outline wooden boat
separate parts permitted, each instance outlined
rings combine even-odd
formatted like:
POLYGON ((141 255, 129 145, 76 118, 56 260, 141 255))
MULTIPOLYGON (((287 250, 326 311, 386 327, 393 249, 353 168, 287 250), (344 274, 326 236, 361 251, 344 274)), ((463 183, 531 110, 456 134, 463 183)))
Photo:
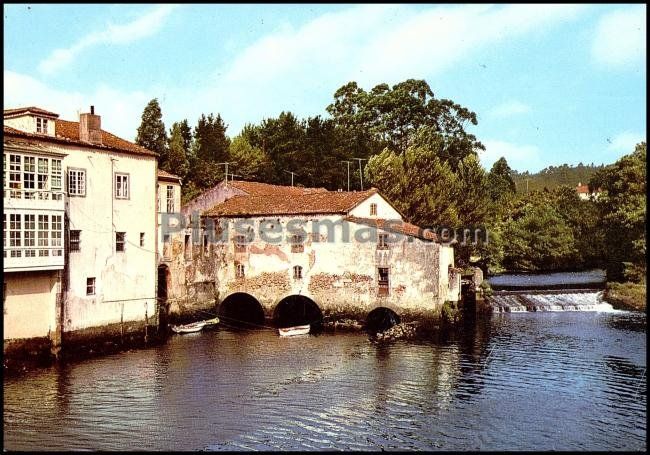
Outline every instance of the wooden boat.
POLYGON ((290 336, 308 334, 310 330, 310 325, 308 324, 306 325, 289 327, 287 328, 279 328, 278 330, 280 336, 290 336))
POLYGON ((182 325, 174 325, 170 328, 176 333, 192 333, 197 332, 203 329, 207 325, 219 324, 219 319, 220 318, 216 317, 211 319, 182 325))

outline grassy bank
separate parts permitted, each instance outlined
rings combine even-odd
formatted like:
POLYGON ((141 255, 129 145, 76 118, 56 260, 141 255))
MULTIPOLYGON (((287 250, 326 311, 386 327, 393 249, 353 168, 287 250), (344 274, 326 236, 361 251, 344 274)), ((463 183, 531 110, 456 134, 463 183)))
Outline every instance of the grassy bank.
POLYGON ((646 283, 638 283, 626 282, 624 283, 610 282, 607 285, 603 299, 610 303, 614 308, 628 310, 646 311, 646 283))

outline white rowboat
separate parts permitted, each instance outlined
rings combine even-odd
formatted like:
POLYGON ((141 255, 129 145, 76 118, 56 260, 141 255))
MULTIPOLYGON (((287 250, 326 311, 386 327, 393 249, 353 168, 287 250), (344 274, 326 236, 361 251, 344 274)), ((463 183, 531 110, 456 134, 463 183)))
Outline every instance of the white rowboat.
POLYGON ((284 328, 279 328, 278 330, 280 336, 290 336, 308 334, 310 330, 310 324, 306 325, 284 328))
POLYGON ((219 317, 214 318, 209 320, 200 321, 192 323, 181 325, 176 326, 176 325, 171 326, 171 329, 176 333, 190 333, 197 332, 203 329, 206 325, 215 324, 219 323, 219 317))

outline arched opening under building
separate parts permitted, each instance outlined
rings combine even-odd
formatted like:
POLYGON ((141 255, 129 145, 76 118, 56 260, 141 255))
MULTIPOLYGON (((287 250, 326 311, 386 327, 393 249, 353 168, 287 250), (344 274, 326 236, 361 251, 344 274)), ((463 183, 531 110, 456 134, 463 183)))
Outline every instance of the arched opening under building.
POLYGON ((158 326, 160 330, 164 330, 167 326, 168 322, 168 290, 169 270, 168 265, 162 264, 158 266, 157 287, 157 302, 159 319, 158 322, 158 326))
POLYGON ((274 321, 276 326, 283 328, 310 324, 312 332, 320 330, 322 326, 323 315, 317 304, 311 299, 307 297, 299 295, 291 295, 281 300, 276 307, 274 311, 274 321))
POLYGON ((378 307, 370 312, 367 317, 365 327, 367 332, 374 333, 382 332, 389 329, 402 321, 399 316, 395 311, 385 307, 378 307))
POLYGON ((219 306, 218 311, 218 315, 223 325, 238 328, 260 328, 264 325, 265 319, 263 308, 257 299, 250 294, 238 292, 230 295, 223 300, 219 306))

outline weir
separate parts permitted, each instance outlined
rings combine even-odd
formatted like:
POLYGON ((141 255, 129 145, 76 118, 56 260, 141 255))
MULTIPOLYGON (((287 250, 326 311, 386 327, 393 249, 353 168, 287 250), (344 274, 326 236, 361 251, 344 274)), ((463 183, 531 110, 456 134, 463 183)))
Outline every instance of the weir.
POLYGON ((611 305, 602 299, 603 291, 594 289, 579 289, 575 290, 543 290, 509 291, 495 291, 492 296, 486 297, 486 301, 490 306, 493 313, 513 312, 554 311, 589 311, 608 312, 615 311, 611 305))

